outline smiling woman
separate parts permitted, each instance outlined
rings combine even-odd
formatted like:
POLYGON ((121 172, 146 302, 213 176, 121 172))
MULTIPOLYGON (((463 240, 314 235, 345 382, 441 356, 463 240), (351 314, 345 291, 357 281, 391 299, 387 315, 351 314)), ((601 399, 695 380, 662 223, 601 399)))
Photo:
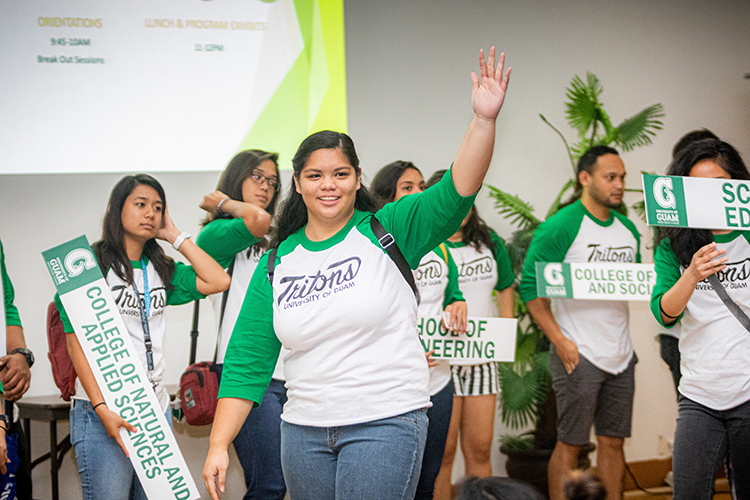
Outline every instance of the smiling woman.
POLYGON ((414 499, 427 431, 426 409, 430 405, 427 362, 416 331, 417 299, 380 242, 394 241, 411 269, 459 227, 484 179, 493 153, 496 120, 504 99, 511 70, 503 71, 504 53, 496 68, 494 47, 487 62, 480 51, 480 78, 472 73, 472 105, 475 114, 449 174, 438 184, 417 196, 406 196, 379 209, 361 181, 361 172, 353 141, 344 133, 322 131, 305 138, 293 159, 294 182, 280 216, 278 236, 255 270, 230 341, 208 455, 203 473, 208 491, 215 500, 222 495, 228 461, 227 448, 248 413, 262 398, 281 344, 292 352, 284 358, 289 399, 281 417, 281 459, 289 495, 296 500, 359 499, 414 499), (375 231, 380 224, 392 237, 376 238, 375 231))

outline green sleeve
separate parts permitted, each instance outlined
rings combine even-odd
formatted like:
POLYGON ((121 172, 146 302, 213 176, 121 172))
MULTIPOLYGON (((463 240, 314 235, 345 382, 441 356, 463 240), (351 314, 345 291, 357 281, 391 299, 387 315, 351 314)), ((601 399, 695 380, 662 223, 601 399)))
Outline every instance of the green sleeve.
POLYGON ((6 326, 16 325, 22 327, 17 307, 14 304, 15 293, 12 283, 6 271, 4 253, 2 245, 0 241, 0 268, 2 276, 2 282, 4 297, 5 320, 6 326))
POLYGON ((375 214, 383 226, 392 235, 411 268, 416 270, 422 257, 434 249, 459 229, 461 222, 473 204, 477 194, 465 197, 458 194, 452 179, 452 170, 448 170, 441 181, 421 193, 403 197, 395 202, 387 204, 375 214))
POLYGON ((229 266, 234 259, 237 253, 241 252, 260 240, 249 231, 243 219, 239 218, 232 219, 216 219, 204 227, 199 234, 195 243, 225 269, 229 266))
POLYGON ((494 255, 497 263, 498 279, 494 289, 498 291, 504 290, 511 286, 516 278, 513 272, 507 248, 503 239, 499 237, 495 231, 490 230, 490 235, 494 245, 494 255))
POLYGON ((61 321, 64 327, 64 332, 70 334, 75 333, 74 329, 71 324, 68 317, 65 309, 61 301, 58 293, 55 293, 54 300, 60 316, 61 321))
POLYGON ((275 334, 273 324, 273 292, 267 277, 267 266, 268 252, 260 260, 251 279, 243 304, 230 339, 223 366, 219 397, 243 398, 254 402, 256 407, 259 403, 270 382, 280 351, 281 344, 275 334))
POLYGON ((565 208, 537 227, 525 258, 520 287, 521 300, 527 302, 537 298, 536 272, 536 262, 562 262, 579 230, 583 212, 579 201, 565 208))
POLYGON ((641 263, 642 261, 640 250, 640 234, 634 223, 629 219, 621 214, 615 212, 615 215, 632 234, 636 241, 636 263, 641 263))
POLYGON ((167 305, 179 305, 191 302, 195 300, 205 298, 205 295, 201 294, 197 289, 197 277, 193 268, 181 262, 176 262, 176 267, 171 281, 172 289, 167 291, 167 305))
POLYGON ((657 279, 656 284, 652 292, 650 307, 653 314, 659 324, 666 327, 671 327, 681 320, 684 311, 680 313, 679 317, 670 323, 664 324, 662 320, 659 306, 662 296, 674 286, 681 276, 679 261, 671 248, 671 244, 668 239, 664 239, 656 249, 654 255, 654 262, 657 279))
MULTIPOLYGON (((464 302, 465 299, 459 287, 459 275, 457 266, 450 252, 446 247, 448 274, 448 281, 444 295, 443 309, 454 302, 464 302)), ((434 251, 442 260, 444 257, 442 250, 439 248, 434 251)))

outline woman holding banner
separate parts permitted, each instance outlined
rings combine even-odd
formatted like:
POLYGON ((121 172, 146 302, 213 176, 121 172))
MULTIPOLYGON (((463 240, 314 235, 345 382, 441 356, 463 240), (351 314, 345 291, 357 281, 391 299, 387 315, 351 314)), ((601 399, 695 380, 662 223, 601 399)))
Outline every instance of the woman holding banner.
MULTIPOLYGON (((441 469, 436 484, 436 499, 441 500, 450 498, 452 469, 459 437, 464 458, 466 476, 487 477, 492 475, 491 453, 493 438, 497 395, 499 391, 498 363, 491 362, 475 365, 453 365, 452 370, 455 392, 451 423, 441 469)), ((505 242, 479 217, 476 206, 472 206, 457 232, 450 237, 446 243, 459 268, 459 285, 466 299, 469 316, 474 317, 493 317, 514 318, 514 300, 511 286, 515 279, 505 242)), ((428 187, 441 180, 446 171, 434 172, 428 182, 428 187)))
MULTIPOLYGON (((452 257, 445 244, 441 243, 437 248, 423 257, 415 273, 415 281, 420 293, 418 316, 424 318, 439 316, 445 311, 452 330, 461 333, 465 332, 467 320, 467 307, 458 285, 458 270, 452 257)), ((421 470, 416 492, 415 500, 429 500, 433 498, 435 480, 440 470, 451 418, 454 390, 449 360, 430 358, 434 351, 427 351, 428 365, 430 369, 429 394, 432 405, 427 412, 429 423, 421 470)), ((381 206, 399 199, 404 196, 424 191, 425 187, 424 178, 413 162, 395 161, 381 168, 373 179, 371 186, 371 190, 381 206)))
MULTIPOLYGON (((104 219, 102 237, 92 247, 141 362, 145 368, 162 410, 171 425, 169 395, 163 382, 164 362, 165 306, 183 304, 227 289, 231 279, 216 262, 189 240, 189 234, 177 229, 168 214, 164 190, 157 180, 146 174, 124 176, 113 188, 104 219), (167 241, 189 261, 192 267, 179 263, 166 256, 157 239, 167 241)), ((106 499, 130 500, 146 498, 119 433, 122 428, 135 433, 135 427, 108 408, 58 295, 54 297, 67 335, 68 351, 78 376, 71 414, 71 442, 75 450, 85 500, 106 499)))
MULTIPOLYGON (((750 498, 750 333, 730 310, 727 299, 736 303, 745 316, 750 309, 750 232, 738 231, 659 227, 654 260, 658 279, 651 300, 651 310, 658 321, 667 328, 681 321, 680 345, 682 376, 679 386, 679 413, 675 435, 673 466, 675 499, 713 499, 714 482, 718 468, 728 450, 735 483, 737 498, 750 498), (727 296, 722 298, 719 293, 723 288, 727 296)), ((750 180, 750 173, 739 154, 730 144, 709 139, 690 145, 678 155, 668 169, 667 175, 729 179, 750 180)))
MULTIPOLYGON (((211 297, 217 322, 218 342, 216 357, 217 374, 220 383, 227 346, 254 270, 262 254, 269 246, 268 235, 280 188, 277 154, 258 150, 247 150, 239 153, 230 161, 220 178, 216 191, 205 196, 200 206, 209 213, 196 243, 223 267, 228 269, 233 281, 228 291, 211 297)), ((243 470, 247 491, 243 497, 247 499, 282 500, 286 493, 280 457, 280 418, 283 406, 287 399, 282 359, 286 353, 282 352, 278 359, 269 387, 264 394, 259 408, 249 414, 233 442, 235 450, 243 470)))
POLYGON ((294 183, 279 219, 279 232, 274 249, 259 260, 233 333, 225 362, 220 397, 203 474, 211 498, 218 499, 223 491, 228 461, 227 447, 268 385, 281 343, 292 351, 284 360, 289 398, 282 416, 282 464, 289 494, 294 500, 356 499, 413 499, 427 430, 426 409, 429 405, 427 361, 416 331, 417 303, 405 277, 384 250, 394 240, 409 267, 416 268, 421 258, 454 232, 469 209, 487 171, 494 150, 495 123, 505 96, 510 70, 503 73, 504 54, 496 69, 494 47, 487 62, 480 51, 481 81, 473 74, 472 105, 475 114, 449 174, 442 182, 418 196, 407 196, 378 210, 360 179, 361 172, 353 143, 347 135, 330 131, 317 132, 304 140, 293 159, 294 183), (375 237, 381 227, 391 236, 375 237))

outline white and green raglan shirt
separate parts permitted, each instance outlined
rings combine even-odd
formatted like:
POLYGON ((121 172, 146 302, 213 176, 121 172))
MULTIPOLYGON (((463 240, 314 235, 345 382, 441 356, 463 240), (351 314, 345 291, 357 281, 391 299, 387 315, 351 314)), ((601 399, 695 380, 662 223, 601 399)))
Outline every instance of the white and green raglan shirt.
MULTIPOLYGON (((234 261, 231 284, 228 292, 223 321, 221 319, 223 292, 210 296, 215 315, 216 327, 218 333, 217 346, 217 364, 223 364, 228 344, 254 271, 260 259, 262 252, 251 247, 261 239, 251 233, 242 218, 217 219, 206 225, 199 234, 195 243, 226 270, 234 261)), ((273 379, 284 380, 283 358, 289 352, 282 348, 273 375, 273 379)))
MULTIPOLYGON (((417 303, 411 288, 374 236, 370 224, 372 214, 356 211, 349 222, 335 235, 324 241, 310 241, 303 227, 282 242, 278 249, 272 287, 267 276, 268 252, 262 257, 254 274, 233 332, 225 359, 219 396, 241 398, 259 402, 268 385, 281 343, 292 352, 284 358, 288 401, 284 407, 282 419, 293 424, 324 427, 363 423, 393 416, 430 405, 427 362, 417 329, 417 303)), ((421 259, 457 230, 476 196, 460 197, 450 175, 422 193, 407 196, 387 205, 375 214, 394 239, 412 269, 416 269, 421 259)))
MULTIPOLYGON (((163 379, 165 367, 164 354, 164 338, 166 330, 165 306, 170 305, 180 305, 205 297, 196 289, 196 273, 191 267, 177 261, 170 289, 165 286, 151 262, 145 257, 151 300, 151 307, 148 313, 149 328, 151 337, 154 368, 152 376, 155 381, 159 382, 155 389, 157 399, 164 412, 168 407, 170 399, 163 379)), ((146 350, 143 330, 138 302, 143 302, 144 286, 141 261, 132 261, 134 281, 138 291, 122 280, 110 269, 107 274, 106 280, 113 298, 143 367, 147 370, 146 350)), ((67 334, 75 333, 57 293, 54 299, 67 334)), ((74 399, 89 400, 79 379, 77 378, 74 399)))
MULTIPOLYGON (((602 221, 593 216, 579 200, 561 210, 539 226, 536 230, 525 260, 520 291, 521 298, 525 303, 537 298, 536 271, 535 262, 576 262, 639 263, 641 259, 639 249, 640 236, 634 224, 627 218, 612 210, 608 221, 602 221)), ((633 357, 633 348, 629 332, 629 312, 628 303, 623 301, 581 300, 553 298, 551 302, 553 314, 564 336, 576 344, 580 354, 600 369, 608 373, 617 374, 625 370, 633 357)))
POLYGON ((498 317, 498 310, 493 297, 493 291, 501 291, 511 286, 515 279, 505 242, 490 228, 490 236, 494 246, 494 250, 483 246, 478 250, 474 246, 465 244, 461 242, 446 242, 459 270, 459 286, 467 302, 469 317, 498 317))
MULTIPOLYGON (((706 279, 697 284, 683 312, 674 324, 680 321, 682 327, 679 345, 681 356, 681 379, 678 391, 688 398, 712 409, 721 411, 735 407, 750 400, 750 334, 732 314, 706 279)), ((713 236, 718 249, 725 249, 728 260, 725 269, 717 274, 728 295, 745 313, 750 315, 750 231, 733 231, 727 234, 713 236)), ((667 238, 657 247, 654 258, 657 282, 652 294, 651 309, 658 322, 663 325, 659 307, 662 296, 673 287, 685 270, 679 263, 667 238)))
MULTIPOLYGON (((454 302, 465 300, 458 286, 458 270, 456 264, 446 246, 442 245, 423 257, 414 273, 415 281, 420 292, 421 300, 418 310, 419 318, 441 316, 444 309, 454 302)), ((451 380, 451 374, 450 363, 448 359, 436 359, 438 364, 429 368, 430 372, 429 393, 431 397, 441 391, 451 380)))

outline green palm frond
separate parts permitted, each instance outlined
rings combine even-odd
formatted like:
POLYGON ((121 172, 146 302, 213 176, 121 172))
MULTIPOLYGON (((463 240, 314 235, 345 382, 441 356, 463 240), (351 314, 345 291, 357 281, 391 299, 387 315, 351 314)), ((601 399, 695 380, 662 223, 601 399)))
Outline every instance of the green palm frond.
POLYGON ((623 121, 617 128, 617 136, 615 140, 617 144, 621 146, 624 151, 629 151, 637 147, 646 145, 652 143, 652 137, 656 135, 656 131, 662 129, 663 122, 659 118, 665 116, 664 110, 662 105, 657 103, 643 110, 637 114, 623 121))
POLYGON ((589 129, 595 121, 600 119, 601 113, 601 104, 599 101, 599 96, 602 91, 602 87, 597 77, 592 72, 587 72, 587 81, 585 84, 580 77, 576 76, 572 79, 570 87, 566 89, 566 95, 569 101, 566 104, 566 116, 569 123, 572 127, 576 129, 581 137, 585 137, 589 129))
POLYGON ((562 200, 566 192, 571 189, 575 186, 575 179, 570 179, 563 187, 554 201, 550 207, 546 216, 545 220, 550 218, 553 215, 560 209, 560 205, 562 204, 562 200))
POLYGON ((527 426, 531 420, 535 418, 539 407, 539 403, 546 394, 546 385, 542 393, 542 387, 537 382, 537 375, 533 370, 520 374, 513 370, 512 363, 500 363, 499 370, 501 389, 500 397, 502 402, 501 407, 502 422, 515 429, 527 426))
POLYGON ((517 195, 513 195, 492 186, 488 186, 490 190, 490 196, 495 199, 495 207, 500 215, 507 219, 511 219, 511 223, 522 229, 538 226, 541 222, 533 213, 534 209, 532 205, 520 199, 517 195))
POLYGON ((641 201, 635 202, 631 207, 634 212, 645 222, 646 222, 646 217, 645 202, 646 201, 642 200, 641 201))

